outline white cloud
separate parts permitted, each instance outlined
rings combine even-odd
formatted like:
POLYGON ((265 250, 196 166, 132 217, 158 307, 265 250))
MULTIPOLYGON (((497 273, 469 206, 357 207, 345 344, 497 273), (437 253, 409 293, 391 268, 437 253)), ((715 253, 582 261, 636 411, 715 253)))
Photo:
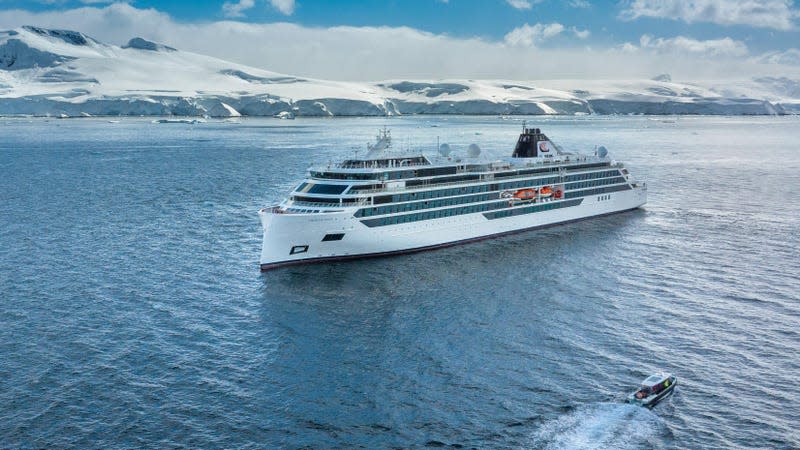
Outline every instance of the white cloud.
POLYGON ((708 40, 699 40, 683 36, 678 36, 670 38, 656 38, 646 34, 641 36, 638 45, 627 42, 616 48, 622 52, 641 55, 647 54, 656 55, 660 58, 667 58, 671 56, 688 60, 696 58, 695 62, 702 61, 706 64, 714 64, 724 60, 735 61, 741 61, 741 57, 749 55, 749 50, 743 42, 734 40, 728 37, 708 40))
POLYGON ((276 9, 285 15, 289 15, 293 14, 295 7, 295 0, 270 0, 270 4, 276 9))
POLYGON ((688 23, 701 22, 709 22, 724 25, 741 25, 782 30, 789 30, 794 28, 794 19, 800 16, 799 12, 793 8, 793 2, 789 0, 632 0, 621 13, 621 18, 631 20, 643 17, 661 18, 682 20, 688 23))
MULTIPOLYGON (((141 9, 122 2, 102 7, 86 7, 39 13, 21 10, 0 10, 0 29, 15 28, 26 24, 81 31, 101 41, 121 45, 136 35, 183 50, 278 72, 305 77, 339 80, 434 79, 460 78, 525 80, 540 79, 616 79, 649 78, 656 73, 670 73, 676 79, 722 79, 773 76, 800 77, 800 66, 784 64, 791 54, 781 57, 773 55, 774 64, 766 64, 736 56, 738 43, 706 44, 717 51, 666 51, 667 47, 693 47, 681 40, 649 38, 644 48, 634 44, 611 48, 542 48, 530 45, 516 45, 477 38, 459 38, 402 27, 340 27, 316 28, 287 23, 247 23, 232 21, 193 23, 177 22, 168 15, 153 8, 141 9)), ((566 32, 561 24, 529 26, 531 43, 566 32)), ((520 32, 519 42, 524 44, 528 34, 520 32)))
POLYGON ((530 1, 526 0, 506 0, 509 5, 516 9, 523 10, 528 10, 532 8, 532 5, 530 1))
POLYGON ((643 35, 640 39, 640 47, 642 48, 654 50, 661 53, 670 53, 715 56, 743 56, 748 54, 747 46, 743 42, 734 40, 728 37, 720 39, 704 40, 698 40, 682 36, 670 38, 654 38, 648 35, 643 35))
POLYGON ((252 8, 255 4, 254 0, 240 0, 237 2, 227 2, 223 3, 222 8, 224 13, 226 17, 243 17, 244 15, 243 11, 252 8))
POLYGON ((582 39, 587 39, 590 35, 591 34, 589 30, 588 29, 580 30, 576 27, 572 26, 574 27, 571 27, 571 31, 574 33, 577 38, 582 39))
MULTIPOLYGON (((534 4, 542 3, 545 0, 506 0, 506 3, 512 7, 519 10, 530 10, 534 4)), ((571 0, 578 2, 584 2, 584 0, 571 0)))
POLYGON ((538 43, 557 35, 564 31, 564 26, 558 23, 543 24, 539 23, 532 26, 527 23, 514 29, 505 35, 504 40, 506 44, 513 46, 519 46, 530 47, 534 46, 538 43))
MULTIPOLYGON (((244 11, 253 8, 255 5, 255 0, 240 0, 236 1, 227 1, 223 3, 222 9, 225 16, 231 18, 240 18, 245 16, 244 11)), ((284 15, 292 15, 295 8, 295 0, 269 0, 270 5, 284 15)), ((103 1, 101 0, 88 0, 91 1, 103 1)))
POLYGON ((570 0, 566 3, 570 6, 574 8, 585 9, 591 8, 591 4, 589 1, 585 0, 570 0))
POLYGON ((757 60, 757 62, 765 64, 792 65, 800 66, 800 49, 795 48, 791 48, 784 51, 778 51, 768 52, 760 56, 757 60))

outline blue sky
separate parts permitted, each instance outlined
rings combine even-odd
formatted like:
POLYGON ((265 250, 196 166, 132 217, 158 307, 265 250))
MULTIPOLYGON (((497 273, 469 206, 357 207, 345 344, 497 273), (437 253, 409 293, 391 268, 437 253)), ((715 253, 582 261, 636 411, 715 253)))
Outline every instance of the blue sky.
MULTIPOLYGON (((753 67, 766 62, 788 66, 789 73, 800 64, 800 11, 792 0, 634 0, 612 1, 582 0, 395 0, 378 1, 310 0, 232 0, 162 1, 140 0, 114 4, 101 0, 0 0, 0 27, 11 28, 31 22, 38 25, 78 29, 96 37, 118 44, 131 37, 122 33, 132 33, 194 51, 279 71, 293 71, 310 76, 348 78, 347 70, 336 71, 324 57, 315 74, 313 49, 329 45, 324 29, 343 50, 331 48, 331 52, 359 51, 372 57, 383 48, 393 52, 421 52, 426 59, 437 58, 430 50, 416 46, 437 45, 443 52, 459 50, 468 59, 471 44, 486 64, 501 62, 492 57, 492 46, 512 65, 515 57, 544 56, 564 58, 570 68, 564 71, 579 76, 592 76, 593 66, 579 67, 580 58, 601 59, 604 53, 613 64, 627 64, 641 72, 674 68, 691 75, 691 64, 721 64, 716 72, 726 74, 737 60, 747 59, 753 67), (243 42, 261 37, 274 45, 297 47, 297 40, 309 42, 308 67, 287 62, 286 55, 253 48, 248 57, 240 48, 233 52, 215 43, 209 34, 225 27, 224 38, 232 39, 231 22, 252 27, 238 27, 238 37, 243 42), (196 43, 180 32, 170 33, 169 28, 203 34, 212 43, 200 39, 196 43), (291 24, 286 41, 281 40, 277 24, 291 24), (364 39, 371 40, 376 52, 364 48, 364 39), (409 40, 409 47, 389 39, 409 40), (273 64, 259 63, 269 56, 273 64), (389 32, 374 33, 375 27, 389 32), (675 64, 659 64, 661 59, 675 64), (79 19, 69 21, 70 13, 79 19), (336 27, 352 28, 344 32, 336 27)), ((418 72, 423 76, 451 76, 459 71, 452 69, 436 71, 436 60, 416 63, 410 73, 418 72), (421 69, 429 63, 430 74, 421 69)), ((502 70, 484 70, 489 76, 504 76, 502 70)), ((368 77, 385 75, 371 67, 368 77)), ((484 72, 471 70, 463 76, 479 76, 484 72)), ((620 70, 619 76, 633 76, 633 71, 620 70)), ((385 77, 399 71, 388 66, 385 77)), ((509 78, 516 74, 508 69, 509 78)), ((349 76, 358 79, 359 72, 349 76)))

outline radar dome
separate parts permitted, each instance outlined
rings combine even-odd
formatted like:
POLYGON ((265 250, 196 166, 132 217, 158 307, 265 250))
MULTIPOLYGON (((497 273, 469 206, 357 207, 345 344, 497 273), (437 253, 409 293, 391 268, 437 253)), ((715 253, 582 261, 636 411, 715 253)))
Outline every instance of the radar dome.
POLYGON ((445 157, 449 156, 452 150, 448 143, 444 143, 440 145, 438 152, 441 156, 445 157))
POLYGON ((480 155, 481 151, 480 147, 476 144, 470 144, 467 150, 467 155, 472 158, 474 158, 480 155))
POLYGON ((608 154, 608 150, 603 146, 599 146, 597 149, 597 156, 601 158, 605 158, 608 154))

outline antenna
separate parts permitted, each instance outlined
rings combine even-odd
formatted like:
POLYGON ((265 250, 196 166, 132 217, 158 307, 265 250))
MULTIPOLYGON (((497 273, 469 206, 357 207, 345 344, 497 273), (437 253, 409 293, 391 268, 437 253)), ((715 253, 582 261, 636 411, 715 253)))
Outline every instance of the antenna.
POLYGON ((524 119, 522 123, 523 133, 525 133, 527 121, 525 120, 524 119))

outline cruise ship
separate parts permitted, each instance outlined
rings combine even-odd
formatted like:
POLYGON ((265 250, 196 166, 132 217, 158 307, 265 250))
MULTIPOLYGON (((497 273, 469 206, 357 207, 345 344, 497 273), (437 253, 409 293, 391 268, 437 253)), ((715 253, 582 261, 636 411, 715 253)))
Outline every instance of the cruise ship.
POLYGON ((539 129, 524 125, 511 157, 492 161, 480 156, 480 150, 474 143, 463 156, 454 155, 445 143, 433 155, 393 150, 390 132, 384 128, 364 156, 309 169, 307 176, 282 202, 259 211, 263 232, 263 245, 260 260, 261 271, 296 264, 390 255, 434 249, 638 208, 646 203, 647 184, 636 180, 623 164, 610 159, 605 147, 598 147, 591 156, 567 152, 553 142, 539 129))

